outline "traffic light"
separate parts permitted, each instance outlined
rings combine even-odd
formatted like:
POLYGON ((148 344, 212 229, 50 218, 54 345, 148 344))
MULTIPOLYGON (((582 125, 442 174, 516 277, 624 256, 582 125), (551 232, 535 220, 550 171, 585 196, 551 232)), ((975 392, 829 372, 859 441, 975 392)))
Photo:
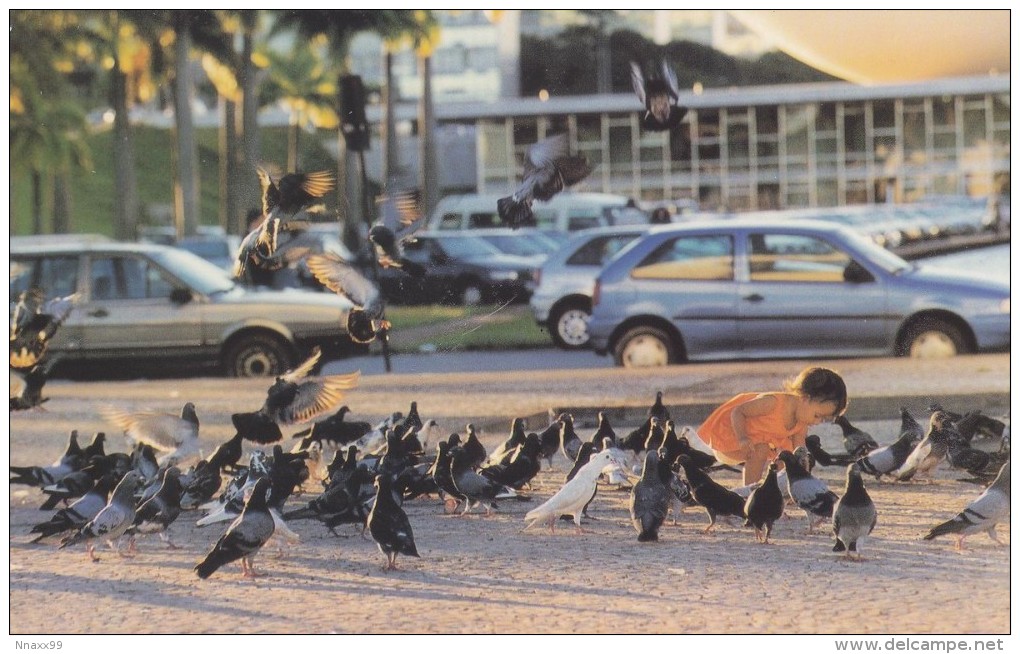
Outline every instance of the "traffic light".
POLYGON ((340 105, 339 110, 342 130, 348 149, 355 151, 364 151, 370 148, 370 132, 365 111, 365 92, 361 77, 357 75, 342 75, 340 79, 340 105))

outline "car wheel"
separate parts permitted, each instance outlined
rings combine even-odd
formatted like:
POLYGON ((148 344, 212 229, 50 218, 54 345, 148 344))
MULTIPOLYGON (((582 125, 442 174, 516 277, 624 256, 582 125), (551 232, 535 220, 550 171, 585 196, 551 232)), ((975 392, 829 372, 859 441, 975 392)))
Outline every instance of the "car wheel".
POLYGON ((480 304, 483 298, 483 293, 481 288, 475 281, 467 281, 461 290, 460 297, 462 305, 473 306, 480 304))
POLYGON ((648 326, 640 326, 627 331, 619 340, 614 352, 616 364, 628 368, 638 368, 664 366, 675 362, 674 346, 669 335, 659 328, 648 326))
POLYGON ((952 324, 938 319, 922 319, 909 327, 904 334, 899 354, 913 358, 947 358, 970 351, 964 337, 959 328, 952 324))
POLYGON ((588 345, 590 338, 587 326, 591 316, 590 310, 579 304, 569 304, 555 310, 549 319, 548 323, 550 335, 554 343, 562 349, 573 350, 584 348, 588 345))
POLYGON ((265 334, 251 334, 242 337, 232 344, 224 355, 225 368, 228 375, 238 377, 263 377, 281 375, 292 367, 292 358, 288 347, 278 339, 265 334))

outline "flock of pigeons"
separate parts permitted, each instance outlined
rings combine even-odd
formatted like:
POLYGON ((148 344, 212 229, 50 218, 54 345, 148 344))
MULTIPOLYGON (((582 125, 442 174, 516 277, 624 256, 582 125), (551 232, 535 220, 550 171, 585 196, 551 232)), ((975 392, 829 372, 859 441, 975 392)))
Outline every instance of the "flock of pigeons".
POLYGON ((489 514, 498 509, 498 501, 533 502, 531 482, 559 453, 573 463, 561 489, 524 515, 525 531, 542 524, 553 530, 559 520, 572 520, 578 533, 601 483, 631 485, 629 512, 639 542, 654 541, 671 511, 674 525, 684 508, 702 508, 709 516, 708 533, 718 517, 739 519, 767 544, 774 524, 792 504, 805 512, 810 529, 829 522, 835 541, 833 550, 860 561, 860 543, 876 525, 878 512, 863 483, 864 475, 903 481, 929 476, 943 460, 974 475, 970 480, 991 484, 954 518, 933 527, 923 538, 954 535, 961 550, 966 536, 985 531, 997 543, 995 525, 1009 516, 1009 427, 976 411, 962 416, 935 406, 926 430, 904 409, 900 438, 884 447, 843 419, 845 453, 827 453, 814 435, 797 452, 779 451, 759 484, 731 489, 712 478, 723 467, 690 426, 677 431, 659 392, 642 426, 618 436, 602 411, 597 428, 586 440, 577 435, 570 414, 561 414, 540 432, 527 432, 523 418, 513 420, 509 438, 488 453, 472 424, 445 439, 435 420, 422 421, 414 401, 406 416, 397 411, 376 425, 348 419, 349 407, 337 407, 358 376, 311 377, 317 354, 296 369, 274 380, 261 409, 232 415, 237 434, 185 469, 184 464, 200 456, 196 407, 186 403, 180 415, 124 412, 107 406, 99 411, 135 444, 131 453, 106 452, 103 432, 83 448, 72 430, 64 456, 49 466, 10 467, 11 483, 38 487, 48 497, 41 510, 63 507, 30 529, 34 542, 60 537, 60 549, 83 544, 90 558, 97 561, 96 544, 103 541, 123 556, 133 555, 138 534, 157 534, 171 548, 170 526, 187 511, 199 511, 198 527, 229 521, 229 525, 194 570, 204 580, 224 565, 239 560, 245 577, 257 576, 251 559, 275 535, 291 543, 300 539, 290 525, 300 520, 317 520, 333 533, 344 524, 356 525, 369 534, 386 558, 385 570, 397 569, 397 555, 418 557, 412 527, 402 504, 427 496, 439 497, 445 513, 466 514, 477 507, 489 514), (811 473, 814 465, 846 466, 846 486, 839 495, 811 473), (318 479, 323 490, 297 509, 287 504, 295 490, 318 479), (295 446, 285 453, 281 429, 332 413, 293 435, 295 446), (996 453, 970 446, 975 437, 998 437, 1002 444, 996 453), (245 440, 254 444, 246 465, 240 464, 245 440))

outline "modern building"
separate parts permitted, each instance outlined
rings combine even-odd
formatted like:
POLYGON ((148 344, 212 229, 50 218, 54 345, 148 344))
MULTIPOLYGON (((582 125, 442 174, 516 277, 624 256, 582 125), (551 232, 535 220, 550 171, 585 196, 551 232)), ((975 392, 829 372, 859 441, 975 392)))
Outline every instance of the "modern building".
MULTIPOLYGON (((705 209, 749 210, 911 201, 927 195, 962 194, 981 197, 1008 187, 1010 168, 1010 80, 1008 74, 867 86, 841 82, 709 90, 682 93, 681 104, 689 108, 689 123, 677 134, 642 131, 639 122, 643 109, 632 94, 580 96, 436 104, 440 138, 450 145, 463 140, 461 152, 473 150, 475 156, 441 157, 444 192, 472 190, 482 193, 510 191, 517 183, 527 147, 551 132, 567 132, 572 148, 595 164, 595 171, 577 190, 618 193, 644 200, 693 198, 705 209)), ((398 120, 409 121, 412 134, 417 108, 411 103, 397 106, 398 120)), ((369 108, 370 122, 381 118, 378 108, 369 108)), ((409 141, 402 146, 409 153, 418 148, 409 141)))

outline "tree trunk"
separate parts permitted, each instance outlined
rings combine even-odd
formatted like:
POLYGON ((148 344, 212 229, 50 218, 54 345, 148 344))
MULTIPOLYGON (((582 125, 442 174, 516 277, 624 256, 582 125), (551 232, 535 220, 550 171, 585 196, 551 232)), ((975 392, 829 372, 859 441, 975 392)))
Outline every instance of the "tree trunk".
POLYGON ((229 233, 235 233, 236 217, 241 211, 237 203, 237 196, 234 190, 237 183, 238 148, 237 129, 237 105, 234 101, 221 97, 220 102, 222 106, 222 121, 219 132, 220 136, 219 150, 220 154, 219 168, 220 172, 219 214, 219 224, 229 233))
POLYGON ((32 234, 43 234, 43 226, 42 215, 43 211, 42 200, 42 177, 40 172, 33 170, 31 174, 32 212, 32 234))
POLYGON ((62 234, 71 232, 72 204, 71 188, 67 171, 57 171, 54 176, 53 229, 53 233, 62 234))
MULTIPOLYGON (((114 111, 113 134, 114 184, 115 196, 114 234, 116 238, 124 240, 133 240, 137 238, 137 223, 140 212, 131 126, 129 120, 126 76, 120 67, 119 60, 116 54, 118 48, 114 47, 114 64, 111 71, 111 106, 114 111)), ((119 33, 119 22, 115 17, 114 22, 115 33, 119 33)))
POLYGON ((287 171, 292 172, 298 170, 298 150, 299 128, 298 120, 297 116, 292 116, 288 128, 287 171))
POLYGON ((244 216, 248 209, 261 206, 261 197, 256 170, 260 163, 260 137, 257 119, 258 105, 257 91, 258 85, 258 72, 252 60, 254 48, 254 26, 246 29, 243 36, 240 75, 240 84, 242 89, 241 120, 242 165, 238 176, 237 185, 240 211, 236 217, 239 228, 236 233, 243 234, 248 231, 244 216))
POLYGON ((197 150, 192 108, 192 95, 193 87, 189 56, 191 49, 190 17, 187 11, 180 11, 175 14, 176 37, 174 45, 175 70, 174 89, 174 98, 177 154, 177 171, 175 187, 175 213, 178 237, 196 234, 199 221, 199 190, 197 150))
POLYGON ((420 184, 423 190, 426 215, 431 212, 439 201, 441 194, 441 183, 437 158, 435 136, 436 123, 434 113, 431 67, 431 57, 420 57, 419 66, 423 84, 421 98, 419 104, 419 130, 420 164, 421 173, 420 184))
POLYGON ((381 181, 385 189, 391 184, 399 173, 399 160, 398 145, 396 133, 395 105, 395 95, 393 69, 393 57, 391 52, 387 49, 384 56, 385 74, 385 83, 383 91, 384 112, 385 114, 383 135, 385 156, 383 173, 381 181))

